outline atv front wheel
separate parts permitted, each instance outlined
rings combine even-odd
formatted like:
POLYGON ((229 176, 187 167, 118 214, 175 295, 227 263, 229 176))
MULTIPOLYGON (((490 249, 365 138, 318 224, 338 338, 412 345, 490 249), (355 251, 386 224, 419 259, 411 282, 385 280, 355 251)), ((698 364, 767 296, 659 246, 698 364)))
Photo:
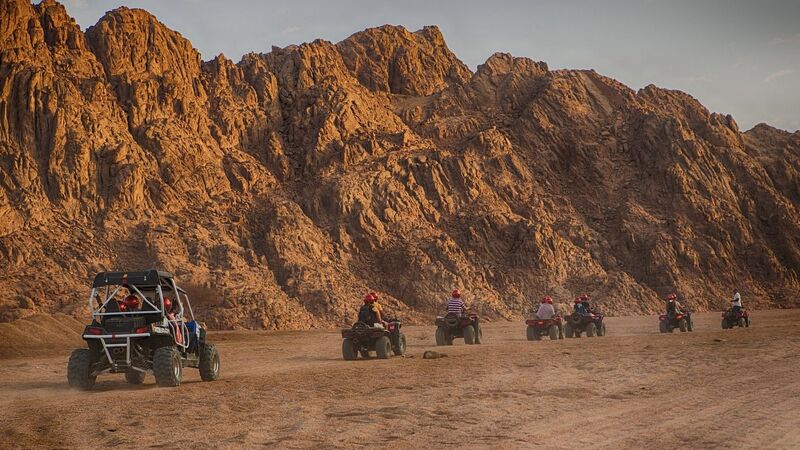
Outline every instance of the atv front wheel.
POLYGON ((342 351, 343 359, 348 361, 357 359, 357 355, 356 350, 353 343, 351 339, 347 338, 344 338, 342 344, 342 351))
POLYGON ((447 338, 445 332, 441 327, 437 327, 435 334, 436 345, 439 346, 443 346, 447 344, 447 338))
POLYGON ((681 318, 683 319, 680 319, 678 325, 681 332, 686 332, 687 330, 687 322, 685 318, 681 318))
POLYGON ((528 341, 532 341, 537 340, 538 334, 533 326, 528 326, 526 332, 526 337, 528 341))
POLYGON ((67 373, 68 382, 69 386, 78 389, 88 390, 96 383, 96 376, 91 376, 91 368, 93 361, 91 352, 88 348, 74 349, 70 356, 68 364, 67 373))
POLYGON ((557 325, 551 325, 549 328, 549 334, 550 340, 557 340, 559 336, 559 329, 557 325))
POLYGON ((153 371, 157 385, 161 387, 175 387, 180 385, 182 378, 182 363, 180 355, 176 348, 168 346, 159 348, 154 352, 153 361, 153 371))
POLYGON ((687 320, 687 330, 690 332, 694 331, 693 330, 693 322, 690 316, 687 320))
POLYGON ((128 369, 125 373, 125 379, 129 384, 138 385, 142 384, 144 382, 146 375, 145 373, 132 369, 128 369))
POLYGON ((746 319, 745 326, 745 327, 749 327, 751 323, 751 321, 748 316, 746 319))
POLYGON ((391 347, 391 343, 388 337, 382 336, 376 341, 375 346, 377 357, 380 359, 387 359, 390 357, 391 347))
POLYGON ((475 330, 473 326, 474 325, 467 325, 463 330, 464 341, 466 345, 471 345, 475 344, 475 336, 476 338, 475 330))
POLYGON ((572 325, 568 322, 564 325, 564 336, 567 338, 573 338, 574 336, 574 330, 572 325))
POLYGON ((398 337, 398 341, 397 345, 393 347, 393 351, 395 355, 400 356, 404 355, 406 348, 406 339, 405 334, 401 332, 398 337))
POLYGON ((594 337, 598 334, 596 332, 597 328, 595 323, 593 322, 589 322, 591 323, 587 324, 586 329, 585 329, 587 337, 594 337))
POLYGON ((200 376, 203 381, 214 381, 219 378, 220 364, 220 357, 215 345, 207 343, 203 345, 200 356, 199 367, 200 376))

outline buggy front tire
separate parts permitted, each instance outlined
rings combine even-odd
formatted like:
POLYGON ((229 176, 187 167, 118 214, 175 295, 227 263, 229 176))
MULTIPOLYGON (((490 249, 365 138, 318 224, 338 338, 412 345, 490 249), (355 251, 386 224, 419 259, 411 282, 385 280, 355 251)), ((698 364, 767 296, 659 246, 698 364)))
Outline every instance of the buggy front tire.
POLYGON ((219 379, 220 367, 220 358, 219 353, 215 346, 207 343, 202 346, 201 351, 199 365, 199 371, 202 381, 214 381, 219 379))
POLYGON ((174 347, 169 346, 159 348, 154 352, 153 363, 153 370, 156 382, 159 387, 175 387, 180 385, 182 380, 182 362, 179 352, 174 347))
MULTIPOLYGON (((357 353, 352 340, 348 338, 344 338, 342 342, 342 355, 344 360, 349 361, 357 359, 357 353)), ((368 351, 366 355, 361 354, 364 358, 368 358, 368 351)))
POLYGON ((376 341, 375 346, 376 354, 379 359, 387 359, 390 357, 391 349, 391 344, 390 339, 386 336, 382 336, 376 341))
POLYGON ((68 361, 67 373, 68 383, 70 387, 78 389, 87 390, 94 386, 96 380, 96 376, 91 376, 91 368, 93 361, 91 350, 84 348, 73 350, 68 361))
POLYGON ((135 385, 140 385, 145 381, 146 373, 142 372, 132 369, 128 369, 125 373, 125 378, 127 383, 135 385))

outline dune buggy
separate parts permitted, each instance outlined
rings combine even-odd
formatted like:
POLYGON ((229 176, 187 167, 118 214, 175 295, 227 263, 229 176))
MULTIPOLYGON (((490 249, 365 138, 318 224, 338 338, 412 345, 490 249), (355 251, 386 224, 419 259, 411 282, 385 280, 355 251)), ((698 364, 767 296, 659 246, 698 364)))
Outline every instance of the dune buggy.
POLYGON ((564 339, 563 326, 563 320, 561 316, 557 316, 550 319, 530 319, 526 321, 527 329, 526 334, 527 340, 531 341, 536 340, 540 340, 544 336, 549 336, 550 340, 564 339))
POLYGON ((682 332, 693 331, 693 324, 690 311, 684 311, 667 314, 663 314, 659 316, 659 331, 662 333, 671 333, 677 328, 682 332))
POLYGON ((220 358, 214 345, 206 341, 206 329, 196 321, 186 292, 175 284, 174 276, 166 272, 150 270, 138 272, 102 272, 95 277, 89 299, 92 323, 84 328, 83 336, 88 348, 75 349, 70 356, 67 369, 68 382, 71 387, 89 390, 95 383, 97 376, 108 373, 124 373, 126 381, 132 384, 142 384, 147 374, 153 374, 157 385, 164 387, 180 385, 184 367, 198 368, 203 381, 213 381, 219 378, 220 358))
POLYGON ((588 314, 581 314, 576 312, 565 317, 564 334, 566 338, 580 338, 583 332, 587 337, 604 336, 606 333, 606 326, 604 322, 604 314, 592 311, 588 314))
POLYGON ((722 313, 722 318, 721 325, 722 329, 730 329, 736 327, 749 327, 751 322, 749 311, 741 307, 738 311, 734 312, 733 308, 729 308, 728 310, 722 313))
POLYGON ((359 354, 364 358, 370 358, 370 352, 374 351, 377 357, 381 359, 388 359, 392 353, 400 357, 405 353, 406 345, 406 338, 401 329, 402 323, 396 319, 387 319, 385 328, 381 323, 370 326, 366 323, 360 321, 353 324, 351 328, 341 330, 343 360, 356 360, 359 354))
POLYGON ((482 330, 479 324, 477 314, 460 315, 456 313, 451 312, 443 316, 438 316, 435 321, 437 328, 435 334, 436 346, 452 345, 455 338, 463 338, 465 343, 469 345, 482 343, 482 330))

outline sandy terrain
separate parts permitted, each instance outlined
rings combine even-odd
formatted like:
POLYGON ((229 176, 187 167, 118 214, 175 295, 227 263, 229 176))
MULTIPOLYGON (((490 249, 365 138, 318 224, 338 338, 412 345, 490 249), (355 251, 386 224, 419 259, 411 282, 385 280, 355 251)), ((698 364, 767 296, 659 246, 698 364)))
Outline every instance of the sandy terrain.
POLYGON ((410 358, 342 362, 337 331, 287 332, 221 332, 214 335, 223 356, 223 380, 211 383, 201 383, 196 371, 189 370, 181 388, 156 389, 151 376, 144 386, 128 386, 119 375, 101 377, 93 393, 68 390, 65 377, 66 349, 57 354, 0 359, 0 448, 33 447, 187 447, 192 439, 207 447, 252 447, 311 448, 377 446, 392 448, 436 447, 553 448, 798 448, 800 441, 800 383, 796 380, 800 367, 800 310, 756 312, 752 328, 720 331, 716 312, 697 316, 695 333, 659 335, 654 317, 609 318, 609 335, 603 338, 533 342, 524 341, 524 326, 518 323, 494 323, 485 325, 486 345, 468 347, 461 344, 447 348, 448 358, 424 361, 419 355, 433 346, 433 327, 407 327, 410 358))

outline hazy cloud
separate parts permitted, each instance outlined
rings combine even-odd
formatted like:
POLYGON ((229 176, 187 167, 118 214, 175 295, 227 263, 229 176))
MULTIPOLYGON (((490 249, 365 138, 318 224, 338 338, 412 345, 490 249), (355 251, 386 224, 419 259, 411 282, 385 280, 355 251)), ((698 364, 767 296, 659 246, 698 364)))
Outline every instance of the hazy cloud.
POLYGON ((282 31, 283 34, 291 34, 296 33, 303 30, 303 28, 299 26, 289 26, 285 28, 282 31))
POLYGON ((800 33, 796 33, 798 34, 777 37, 769 41, 769 45, 782 45, 786 44, 795 45, 800 45, 800 33))
POLYGON ((764 78, 763 82, 765 83, 769 83, 790 74, 794 72, 793 70, 787 69, 783 69, 770 74, 766 77, 764 78))

